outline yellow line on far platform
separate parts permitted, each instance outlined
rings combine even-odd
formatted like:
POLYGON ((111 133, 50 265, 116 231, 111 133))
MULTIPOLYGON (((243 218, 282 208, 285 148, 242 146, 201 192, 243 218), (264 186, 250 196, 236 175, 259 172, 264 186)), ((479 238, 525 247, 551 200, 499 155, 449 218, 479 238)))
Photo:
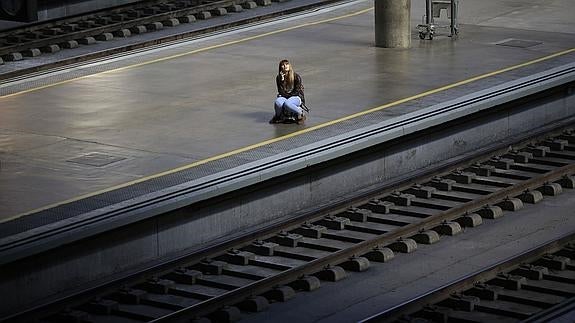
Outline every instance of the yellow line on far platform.
POLYGON ((185 56, 199 53, 228 46, 253 40, 272 35, 296 29, 315 25, 329 22, 354 16, 365 13, 374 9, 372 7, 344 15, 308 23, 307 23, 260 34, 220 44, 209 46, 186 52, 136 64, 109 70, 89 75, 82 76, 75 78, 45 85, 30 89, 1 96, 0 99, 6 98, 31 92, 67 83, 78 80, 96 76, 98 75, 115 72, 165 61, 185 56))

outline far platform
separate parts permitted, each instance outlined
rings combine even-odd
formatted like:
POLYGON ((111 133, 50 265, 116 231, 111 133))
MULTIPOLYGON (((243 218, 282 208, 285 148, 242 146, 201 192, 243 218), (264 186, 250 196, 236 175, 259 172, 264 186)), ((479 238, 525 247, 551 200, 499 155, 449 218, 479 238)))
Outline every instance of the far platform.
MULTIPOLYGON (((553 5, 518 4, 514 1, 494 1, 462 2, 460 36, 454 39, 441 34, 432 40, 419 40, 413 27, 411 49, 384 49, 374 47, 374 17, 371 1, 356 1, 204 37, 145 52, 80 65, 0 85, 0 238, 72 216, 62 204, 77 203, 76 212, 107 205, 170 185, 176 185, 302 145, 372 124, 489 87, 575 61, 575 27, 567 0, 558 1, 553 5), (287 57, 304 80, 308 105, 313 109, 305 125, 269 125, 276 91, 274 80, 278 61, 287 57)), ((412 27, 420 23, 423 1, 412 6, 412 27)))

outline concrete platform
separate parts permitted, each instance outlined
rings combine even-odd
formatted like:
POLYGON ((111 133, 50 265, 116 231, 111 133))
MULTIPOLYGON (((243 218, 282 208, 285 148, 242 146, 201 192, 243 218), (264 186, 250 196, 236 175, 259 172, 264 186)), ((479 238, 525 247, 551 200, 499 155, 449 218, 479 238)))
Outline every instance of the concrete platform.
MULTIPOLYGON (((541 1, 525 1, 524 5, 511 1, 486 1, 481 4, 466 3, 461 6, 462 22, 460 37, 456 40, 440 35, 432 41, 418 39, 414 28, 412 47, 409 51, 374 48, 373 13, 370 1, 355 1, 324 9, 155 49, 66 68, 0 84, 0 216, 2 237, 64 219, 71 214, 55 215, 54 207, 105 193, 115 197, 81 204, 84 211, 221 171, 311 142, 395 117, 456 97, 575 61, 575 37, 570 29, 575 23, 565 12, 567 0, 546 4, 541 1), (268 124, 276 91, 274 81, 278 60, 288 58, 303 78, 311 115, 305 126, 268 124), (133 187, 151 180, 157 181, 145 189, 133 187), (257 149, 271 146, 265 153, 257 149)), ((421 4, 413 4, 412 25, 417 24, 423 11, 421 4)))

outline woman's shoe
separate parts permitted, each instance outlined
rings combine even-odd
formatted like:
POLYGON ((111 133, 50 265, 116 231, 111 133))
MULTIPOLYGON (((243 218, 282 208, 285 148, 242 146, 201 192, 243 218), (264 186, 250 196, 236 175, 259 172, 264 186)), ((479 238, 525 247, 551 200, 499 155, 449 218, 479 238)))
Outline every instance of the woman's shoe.
POLYGON ((306 119, 306 115, 303 113, 298 117, 297 122, 297 124, 300 125, 304 123, 306 119))

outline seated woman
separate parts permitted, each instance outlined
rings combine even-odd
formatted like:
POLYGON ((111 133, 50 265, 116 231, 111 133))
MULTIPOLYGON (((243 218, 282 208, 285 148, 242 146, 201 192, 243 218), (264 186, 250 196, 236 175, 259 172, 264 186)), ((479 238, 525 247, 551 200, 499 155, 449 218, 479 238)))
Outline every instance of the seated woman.
POLYGON ((304 122, 306 117, 304 111, 306 111, 305 102, 304 89, 300 75, 296 73, 290 64, 289 61, 284 59, 279 64, 279 71, 276 77, 276 83, 278 91, 278 94, 274 104, 275 114, 269 123, 294 122, 300 124, 304 122))

